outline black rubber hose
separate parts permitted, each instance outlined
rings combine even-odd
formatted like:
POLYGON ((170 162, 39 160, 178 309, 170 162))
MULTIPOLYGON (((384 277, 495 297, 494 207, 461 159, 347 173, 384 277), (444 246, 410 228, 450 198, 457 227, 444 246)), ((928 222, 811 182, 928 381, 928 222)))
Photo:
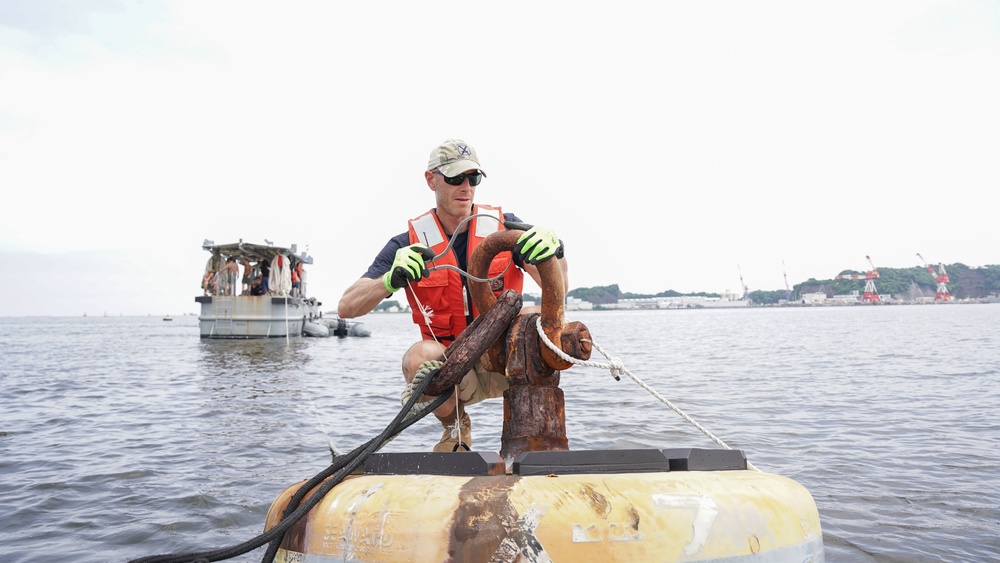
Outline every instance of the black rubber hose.
MULTIPOLYGON (((423 391, 429 382, 441 369, 435 369, 421 382, 405 406, 383 433, 344 456, 343 463, 352 462, 354 456, 361 455, 361 461, 349 471, 333 469, 342 463, 338 459, 327 468, 302 485, 291 498, 282 515, 280 522, 282 523, 298 510, 299 504, 308 492, 336 471, 340 472, 327 483, 338 484, 375 451, 383 446, 392 437, 422 418, 445 402, 455 392, 453 387, 447 392, 435 398, 419 417, 415 417, 410 421, 405 421, 405 415, 417 401, 413 398, 422 396, 423 391), (402 422, 398 430, 387 436, 389 429, 402 422), (371 451, 366 450, 376 442, 379 446, 371 451), (360 449, 363 455, 358 453, 360 449)), ((271 541, 267 551, 262 559, 262 563, 272 563, 285 533, 271 541)), ((324 485, 325 489, 320 499, 333 487, 324 485)), ((301 514, 296 520, 301 519, 301 514)))

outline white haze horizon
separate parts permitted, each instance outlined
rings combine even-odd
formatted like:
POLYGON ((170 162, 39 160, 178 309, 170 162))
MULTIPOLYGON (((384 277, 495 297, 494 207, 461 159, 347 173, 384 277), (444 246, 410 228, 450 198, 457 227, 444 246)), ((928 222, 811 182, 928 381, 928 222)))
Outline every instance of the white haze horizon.
POLYGON ((829 280, 845 269, 901 268, 941 263, 981 267, 999 263, 994 195, 1000 186, 1000 4, 985 1, 694 3, 641 1, 615 5, 569 2, 484 4, 459 2, 354 4, 87 0, 71 3, 41 0, 0 4, 0 191, 5 213, 0 225, 0 258, 10 268, 0 283, 0 316, 155 315, 193 313, 206 258, 202 240, 294 243, 314 256, 309 289, 332 312, 342 292, 362 274, 383 244, 434 203, 422 176, 430 150, 446 138, 462 138, 475 147, 488 174, 475 199, 556 231, 566 244, 570 288, 616 285, 624 292, 741 293, 740 276, 750 290, 780 290, 812 278, 829 280))

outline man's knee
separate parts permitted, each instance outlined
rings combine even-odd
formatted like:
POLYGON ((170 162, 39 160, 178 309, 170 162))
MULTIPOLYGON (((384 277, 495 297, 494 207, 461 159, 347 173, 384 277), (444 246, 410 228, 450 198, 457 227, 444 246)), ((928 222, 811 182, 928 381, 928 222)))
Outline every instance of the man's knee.
POLYGON ((404 355, 402 362, 402 371, 407 382, 411 381, 423 363, 429 360, 434 360, 441 359, 444 351, 444 346, 435 341, 429 340, 421 340, 410 347, 404 355))

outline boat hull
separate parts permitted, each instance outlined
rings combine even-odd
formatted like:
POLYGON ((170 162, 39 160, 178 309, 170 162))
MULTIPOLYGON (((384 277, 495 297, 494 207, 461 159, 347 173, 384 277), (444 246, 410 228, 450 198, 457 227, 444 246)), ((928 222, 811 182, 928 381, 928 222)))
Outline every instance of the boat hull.
POLYGON ((219 339, 248 339, 291 336, 295 337, 302 336, 305 322, 320 316, 319 306, 318 302, 289 297, 257 296, 205 296, 195 298, 202 305, 199 317, 200 334, 202 338, 219 339))
MULTIPOLYGON (((287 533, 275 561, 630 561, 722 561, 730 562, 824 561, 819 514, 809 492, 795 481, 776 475, 747 470, 667 471, 619 473, 534 474, 434 475, 352 475, 336 487, 287 533)), ((280 494, 269 511, 266 527, 274 527, 298 484, 280 494)), ((478 453, 458 453, 445 456, 474 456, 478 453)))

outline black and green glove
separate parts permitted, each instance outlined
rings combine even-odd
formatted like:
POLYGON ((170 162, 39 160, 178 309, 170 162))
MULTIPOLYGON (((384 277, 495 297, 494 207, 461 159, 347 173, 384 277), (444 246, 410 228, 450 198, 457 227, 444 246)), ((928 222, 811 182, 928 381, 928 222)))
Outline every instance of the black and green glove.
POLYGON ((526 232, 519 238, 515 247, 515 251, 520 257, 523 263, 534 265, 541 263, 553 257, 564 258, 564 248, 563 243, 554 232, 548 229, 521 223, 510 223, 517 226, 513 228, 527 227, 526 232))
POLYGON ((434 258, 434 253, 430 248, 422 244, 416 243, 397 250, 392 267, 382 278, 383 283, 387 291, 393 293, 404 287, 410 281, 415 281, 419 280, 428 273, 424 261, 434 258))

